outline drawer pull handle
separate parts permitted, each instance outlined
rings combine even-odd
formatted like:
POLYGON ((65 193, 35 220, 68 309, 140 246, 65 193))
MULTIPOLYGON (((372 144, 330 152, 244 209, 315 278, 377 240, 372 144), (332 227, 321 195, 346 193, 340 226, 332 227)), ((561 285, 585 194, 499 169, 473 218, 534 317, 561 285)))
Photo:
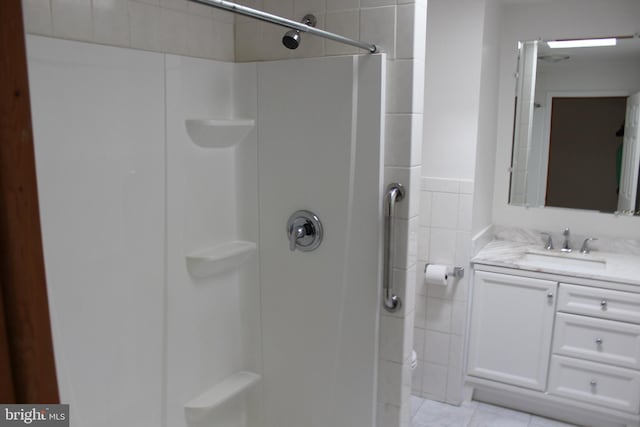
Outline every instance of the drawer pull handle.
POLYGON ((600 303, 600 304, 602 308, 602 309, 606 309, 607 305, 607 301, 606 300, 602 300, 600 303))
POLYGON ((602 345, 603 344, 603 340, 602 339, 598 337, 598 338, 595 339, 595 343, 598 345, 602 345))

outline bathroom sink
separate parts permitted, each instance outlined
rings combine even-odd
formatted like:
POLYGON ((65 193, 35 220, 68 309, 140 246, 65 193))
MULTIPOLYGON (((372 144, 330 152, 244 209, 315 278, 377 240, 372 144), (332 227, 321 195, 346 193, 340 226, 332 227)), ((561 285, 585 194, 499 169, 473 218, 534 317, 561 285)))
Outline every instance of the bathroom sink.
POLYGON ((523 265, 534 267, 566 270, 573 271, 585 271, 602 270, 606 269, 607 262, 605 258, 599 257, 592 254, 583 254, 579 252, 575 252, 568 253, 557 251, 543 251, 529 250, 524 255, 521 261, 523 265))

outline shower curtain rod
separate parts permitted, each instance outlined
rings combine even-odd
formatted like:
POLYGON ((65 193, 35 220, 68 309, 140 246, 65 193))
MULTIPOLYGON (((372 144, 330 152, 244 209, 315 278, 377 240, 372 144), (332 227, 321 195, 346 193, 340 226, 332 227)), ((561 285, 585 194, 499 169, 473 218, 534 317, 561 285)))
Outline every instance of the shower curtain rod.
POLYGON ((376 53, 377 49, 376 45, 362 42, 316 28, 285 18, 255 9, 240 5, 229 1, 221 0, 190 0, 190 1, 229 11, 285 27, 314 35, 367 50, 371 53, 376 53))

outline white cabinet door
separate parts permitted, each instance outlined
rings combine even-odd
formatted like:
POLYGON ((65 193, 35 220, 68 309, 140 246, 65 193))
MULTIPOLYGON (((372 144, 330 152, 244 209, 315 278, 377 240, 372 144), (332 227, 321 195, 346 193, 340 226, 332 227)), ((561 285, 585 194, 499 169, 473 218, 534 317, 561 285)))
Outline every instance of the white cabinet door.
POLYGON ((475 271, 468 365, 468 375, 476 376, 541 391, 545 389, 550 352, 557 286, 556 282, 509 275, 475 271))

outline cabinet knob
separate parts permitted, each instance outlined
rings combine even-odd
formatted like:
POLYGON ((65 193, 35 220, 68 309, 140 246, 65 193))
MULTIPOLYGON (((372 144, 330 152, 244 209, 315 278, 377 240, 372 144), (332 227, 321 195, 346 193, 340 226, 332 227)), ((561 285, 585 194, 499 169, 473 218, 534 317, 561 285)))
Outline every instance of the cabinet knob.
POLYGON ((548 300, 549 299, 552 299, 554 296, 555 295, 551 292, 550 291, 547 295, 548 300))
POLYGON ((598 345, 602 345, 603 341, 602 339, 598 337, 598 338, 595 339, 595 343, 598 345))
POLYGON ((592 387, 596 387, 597 385, 597 381, 594 379, 593 378, 590 382, 590 384, 592 387))
POLYGON ((604 309, 607 307, 607 301, 605 300, 601 300, 600 304, 603 310, 604 309))

